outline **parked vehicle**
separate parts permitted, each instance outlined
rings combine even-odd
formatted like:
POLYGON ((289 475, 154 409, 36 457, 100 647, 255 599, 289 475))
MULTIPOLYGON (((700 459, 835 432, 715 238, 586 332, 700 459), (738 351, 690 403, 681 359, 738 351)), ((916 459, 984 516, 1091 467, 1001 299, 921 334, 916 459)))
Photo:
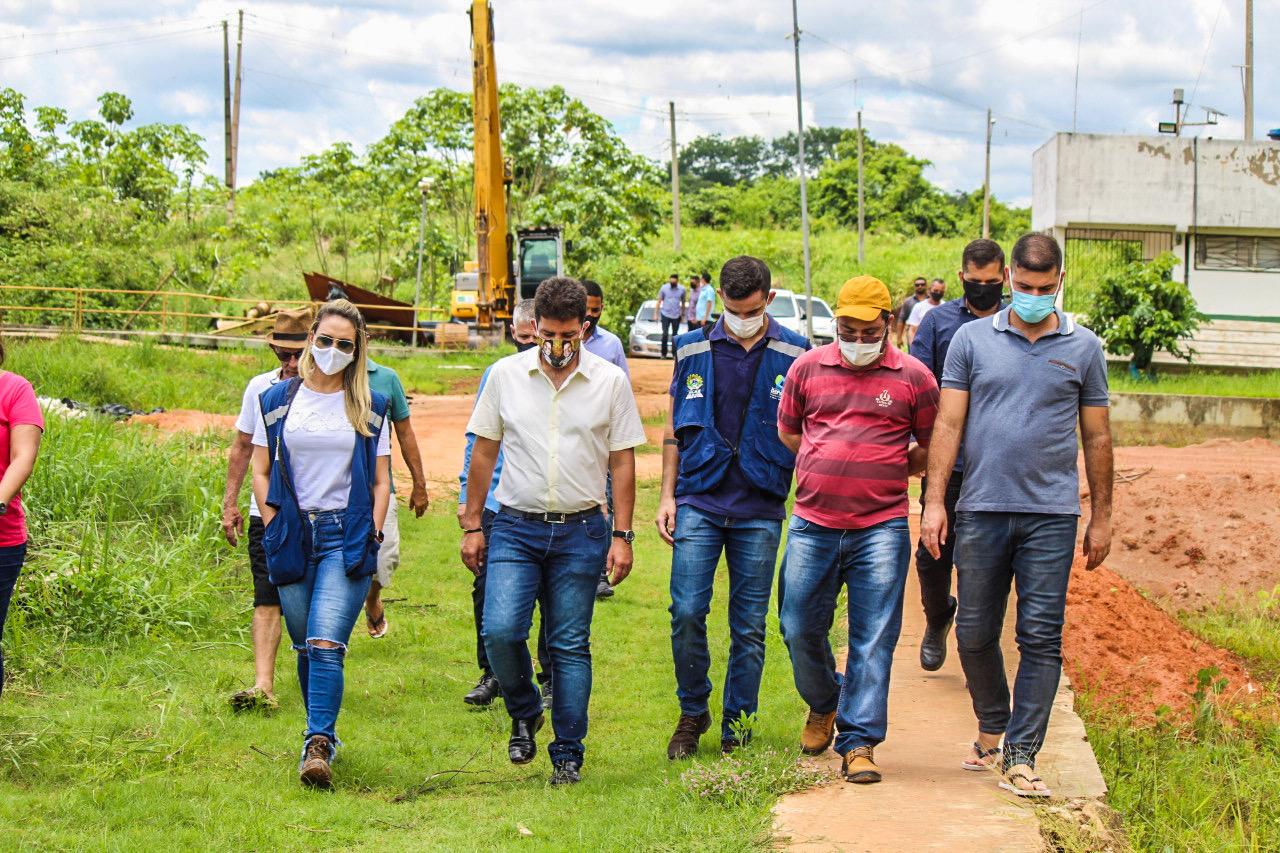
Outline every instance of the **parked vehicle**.
MULTIPOLYGON (((836 336, 836 324, 833 312, 828 304, 822 298, 814 297, 812 301, 812 342, 816 347, 833 342, 836 336)), ((803 328, 805 323, 804 298, 800 297, 801 310, 800 323, 803 328)))
MULTIPOLYGON (((780 325, 802 336, 806 334, 806 315, 804 309, 804 297, 789 290, 777 289, 767 311, 780 325)), ((835 338, 835 323, 833 313, 827 303, 818 297, 814 297, 813 345, 820 345, 831 343, 835 338)))
POLYGON ((638 309, 633 319, 628 344, 628 354, 637 357, 661 357, 661 345, 662 331, 657 309, 657 300, 646 300, 638 309))

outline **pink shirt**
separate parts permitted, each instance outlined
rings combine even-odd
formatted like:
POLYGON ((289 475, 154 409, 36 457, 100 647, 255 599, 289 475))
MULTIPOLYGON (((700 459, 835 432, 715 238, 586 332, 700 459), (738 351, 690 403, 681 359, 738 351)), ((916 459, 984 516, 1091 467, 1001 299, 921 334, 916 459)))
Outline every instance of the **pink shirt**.
MULTIPOLYGON (((0 478, 7 471, 11 456, 10 437, 13 426, 30 424, 44 429, 44 419, 31 384, 25 378, 7 371, 0 371, 0 478)), ((7 513, 0 516, 0 547, 10 547, 27 542, 27 531, 24 512, 20 497, 16 495, 9 504, 7 513)))

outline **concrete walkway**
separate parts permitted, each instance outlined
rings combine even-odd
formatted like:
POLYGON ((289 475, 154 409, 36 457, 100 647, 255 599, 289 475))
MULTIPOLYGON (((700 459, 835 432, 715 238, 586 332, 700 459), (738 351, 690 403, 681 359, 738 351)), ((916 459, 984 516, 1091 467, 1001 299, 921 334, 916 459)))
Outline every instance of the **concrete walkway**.
MULTIPOLYGON (((773 813, 776 839, 792 849, 810 851, 904 851, 935 850, 1016 853, 1045 850, 1034 809, 997 788, 996 774, 966 771, 959 764, 977 733, 972 708, 951 637, 946 665, 937 673, 925 673, 918 664, 918 649, 924 626, 913 564, 908 584, 902 636, 896 651, 891 689, 888 740, 875 751, 885 780, 875 785, 853 785, 842 781, 780 799, 773 813)), ((1036 767, 1059 801, 1063 798, 1098 798, 1107 791, 1079 717, 1073 711, 1073 695, 1064 677, 1058 693, 1047 740, 1036 767)), ((1007 666, 1015 667, 1017 658, 1011 619, 1003 634, 1007 666)), ((833 751, 818 759, 837 779, 841 760, 833 751)))

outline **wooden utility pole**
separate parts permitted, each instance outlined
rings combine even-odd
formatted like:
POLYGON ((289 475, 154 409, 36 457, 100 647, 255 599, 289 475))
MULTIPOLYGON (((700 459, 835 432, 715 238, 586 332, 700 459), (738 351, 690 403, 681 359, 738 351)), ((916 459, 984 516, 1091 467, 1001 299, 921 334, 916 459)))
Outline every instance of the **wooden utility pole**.
POLYGON ((1250 142, 1253 138, 1254 105, 1253 88, 1254 67, 1253 58, 1253 0, 1245 0, 1245 48, 1243 73, 1244 93, 1244 139, 1250 142))
POLYGON ((801 212, 802 240, 806 316, 805 336, 812 340, 813 331, 812 314, 811 256, 810 251, 805 154, 804 125, 802 107, 802 97, 800 55, 800 31, 798 25, 798 13, 796 0, 792 0, 793 20, 793 30, 792 34, 794 53, 798 143, 797 151, 801 212))
POLYGON ((990 238, 990 182, 991 160, 991 145, 993 121, 991 109, 989 107, 986 114, 986 133, 985 162, 983 194, 982 238, 990 238))
POLYGON ((234 81, 234 88, 232 98, 231 127, 231 136, 230 193, 229 210, 234 214, 234 208, 237 179, 242 78, 243 10, 238 10, 238 23, 234 81))
POLYGON ((674 103, 673 101, 669 103, 669 116, 671 144, 671 181, 673 220, 673 246, 676 253, 681 252, 681 228, 680 205, 679 164, 674 103))
POLYGON ((863 135, 862 112, 859 108, 857 112, 857 192, 858 214, 857 224, 858 230, 858 263, 860 268, 865 262, 864 242, 865 232, 864 201, 863 135))
MULTIPOLYGON (((224 119, 224 147, 225 151, 224 178, 225 185, 230 192, 234 184, 231 95, 231 84, 228 21, 222 20, 223 46, 224 119)), ((229 195, 228 210, 232 209, 233 204, 229 195)))

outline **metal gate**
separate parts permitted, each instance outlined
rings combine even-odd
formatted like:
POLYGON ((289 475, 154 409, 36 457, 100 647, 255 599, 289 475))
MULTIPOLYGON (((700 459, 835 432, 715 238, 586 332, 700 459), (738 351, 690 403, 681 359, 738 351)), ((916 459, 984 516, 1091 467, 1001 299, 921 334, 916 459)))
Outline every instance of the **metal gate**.
POLYGON ((1105 275, 1138 260, 1151 260, 1163 252, 1173 250, 1173 232, 1142 231, 1095 228, 1068 228, 1066 232, 1064 265, 1066 272, 1064 288, 1064 308, 1070 312, 1087 312, 1092 302, 1092 295, 1105 275))

